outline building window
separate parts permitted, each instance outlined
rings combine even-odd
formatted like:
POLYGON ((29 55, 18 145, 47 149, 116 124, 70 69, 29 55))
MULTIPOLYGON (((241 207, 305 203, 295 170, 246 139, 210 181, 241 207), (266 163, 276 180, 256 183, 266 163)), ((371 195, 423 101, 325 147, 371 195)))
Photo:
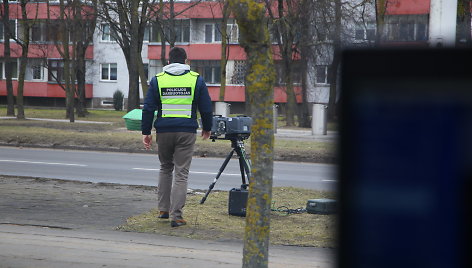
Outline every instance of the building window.
POLYGON ((106 64, 101 64, 101 80, 104 81, 113 81, 117 80, 117 64, 115 63, 104 63, 106 64))
POLYGON ((220 27, 221 27, 220 24, 214 23, 216 24, 206 24, 205 27, 205 41, 206 43, 221 42, 222 40, 221 32, 220 27))
POLYGON ((32 68, 32 78, 35 80, 41 80, 42 78, 42 66, 40 65, 33 65, 32 68))
POLYGON ((315 68, 315 83, 318 84, 328 84, 327 78, 328 76, 328 66, 326 65, 317 65, 315 68))
POLYGON ((247 68, 246 61, 234 61, 234 66, 233 73, 231 77, 231 84, 240 85, 244 85, 245 81, 246 71, 247 68))
POLYGON ((152 26, 150 25, 146 25, 148 26, 145 26, 144 32, 143 41, 145 41, 149 42, 150 40, 150 34, 152 26))
POLYGON ((238 43, 239 41, 239 29, 237 24, 228 24, 227 27, 227 37, 228 43, 238 43))
POLYGON ((331 26, 324 23, 320 23, 318 28, 317 26, 315 30, 316 34, 316 40, 319 42, 329 42, 334 39, 333 38, 334 31, 331 30, 329 26, 331 26))
POLYGON ((386 17, 387 31, 387 41, 401 42, 422 41, 426 41, 428 38, 428 31, 427 27, 428 23, 428 15, 393 15, 386 17))
POLYGON ((149 64, 147 63, 143 63, 144 74, 146 78, 146 81, 149 81, 149 64))
POLYGON ((63 82, 64 80, 64 62, 61 60, 49 60, 48 63, 48 81, 51 82, 63 82))
POLYGON ((171 41, 179 43, 182 42, 186 43, 190 42, 190 20, 175 20, 175 26, 173 31, 169 30, 171 29, 168 21, 163 21, 161 25, 155 23, 150 26, 149 33, 149 42, 162 42, 162 37, 161 26, 162 26, 164 30, 165 36, 165 40, 168 44, 170 40, 171 41))
MULTIPOLYGON (((18 62, 16 59, 12 59, 10 62, 10 67, 11 71, 12 79, 18 79, 18 62)), ((6 79, 6 71, 5 73, 8 64, 5 62, 0 62, 0 78, 2 79, 6 79)))
MULTIPOLYGON (((10 29, 9 33, 10 32, 12 38, 9 39, 11 39, 16 38, 17 34, 17 31, 16 20, 10 20, 9 23, 10 29)), ((4 36, 6 32, 6 30, 4 26, 3 21, 0 21, 0 40, 2 41, 4 40, 4 36)))
POLYGON ((152 42, 161 42, 161 29, 159 25, 160 24, 154 23, 153 24, 149 26, 149 41, 152 42))
POLYGON ((110 42, 116 41, 112 33, 112 30, 109 24, 102 24, 101 27, 101 31, 102 35, 101 37, 101 41, 110 42))
POLYGON ((27 70, 25 79, 28 80, 42 80, 43 78, 43 61, 39 59, 29 59, 28 65, 27 66, 27 70))
POLYGON ((370 23, 366 25, 357 25, 356 28, 355 32, 355 36, 354 36, 356 41, 374 41, 375 39, 376 32, 375 28, 375 24, 372 24, 370 23))
POLYGON ((196 70, 204 79, 207 84, 220 84, 221 71, 220 62, 221 61, 215 60, 216 61, 206 60, 194 60, 191 62, 192 68, 192 69, 196 70))
MULTIPOLYGON (((286 85, 285 76, 286 71, 285 70, 283 62, 279 60, 274 62, 276 73, 277 74, 276 79, 276 85, 280 86, 281 85, 286 85)), ((300 84, 301 82, 301 65, 299 61, 293 61, 291 66, 292 68, 291 73, 292 71, 292 83, 295 84, 300 84)))
POLYGON ((51 21, 51 22, 47 24, 47 41, 56 42, 61 42, 60 27, 60 22, 56 21, 51 21))
MULTIPOLYGON (((186 43, 190 42, 190 20, 176 20, 175 23, 174 31, 173 31, 175 39, 174 41, 178 43, 182 42, 186 43)), ((168 41, 172 41, 173 37, 169 27, 166 27, 166 32, 165 30, 166 36, 166 40, 168 41)))
POLYGON ((181 21, 177 23, 176 28, 177 28, 176 31, 177 37, 176 42, 190 42, 190 20, 181 20, 181 21))

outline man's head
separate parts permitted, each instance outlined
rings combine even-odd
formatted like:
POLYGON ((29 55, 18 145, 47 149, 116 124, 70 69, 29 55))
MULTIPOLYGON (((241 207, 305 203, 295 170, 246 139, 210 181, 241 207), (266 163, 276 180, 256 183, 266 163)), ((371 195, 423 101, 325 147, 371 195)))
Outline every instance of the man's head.
POLYGON ((174 47, 170 50, 169 55, 169 63, 178 63, 185 64, 187 57, 187 55, 184 49, 179 47, 174 47))

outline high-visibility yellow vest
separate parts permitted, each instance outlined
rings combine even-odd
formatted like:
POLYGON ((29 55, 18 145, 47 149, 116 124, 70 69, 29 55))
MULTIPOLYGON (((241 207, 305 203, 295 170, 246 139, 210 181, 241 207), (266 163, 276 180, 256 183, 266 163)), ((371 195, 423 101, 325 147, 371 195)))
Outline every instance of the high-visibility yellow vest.
POLYGON ((158 87, 160 98, 162 105, 162 109, 157 116, 164 117, 169 117, 192 118, 192 105, 194 97, 196 82, 199 75, 198 73, 191 71, 183 75, 175 76, 163 72, 156 75, 158 82, 158 87))

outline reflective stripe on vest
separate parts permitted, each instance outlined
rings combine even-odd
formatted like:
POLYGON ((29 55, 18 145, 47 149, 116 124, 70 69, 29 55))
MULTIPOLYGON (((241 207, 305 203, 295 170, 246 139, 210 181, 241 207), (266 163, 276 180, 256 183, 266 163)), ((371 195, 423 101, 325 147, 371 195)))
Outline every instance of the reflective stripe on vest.
POLYGON ((192 104, 194 99, 194 95, 196 83, 199 74, 191 71, 183 75, 177 76, 170 75, 164 72, 156 75, 158 82, 160 99, 162 104, 162 109, 159 113, 161 117, 171 117, 192 118, 192 104))

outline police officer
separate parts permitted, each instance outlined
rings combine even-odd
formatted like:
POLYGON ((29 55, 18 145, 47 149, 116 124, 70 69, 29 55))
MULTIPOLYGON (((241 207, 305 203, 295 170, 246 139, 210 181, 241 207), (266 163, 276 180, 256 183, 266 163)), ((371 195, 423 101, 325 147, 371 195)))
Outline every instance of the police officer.
POLYGON ((145 148, 149 150, 152 144, 151 130, 155 110, 157 110, 157 118, 154 123, 160 163, 158 190, 158 202, 159 218, 164 219, 170 218, 172 228, 187 224, 181 214, 186 200, 188 176, 196 139, 197 119, 197 108, 200 113, 203 127, 202 134, 203 139, 209 139, 212 123, 212 103, 205 82, 197 73, 190 70, 190 66, 186 64, 187 56, 184 48, 174 47, 169 51, 169 64, 163 67, 163 71, 151 79, 149 87, 142 112, 142 127, 143 141, 145 148))

